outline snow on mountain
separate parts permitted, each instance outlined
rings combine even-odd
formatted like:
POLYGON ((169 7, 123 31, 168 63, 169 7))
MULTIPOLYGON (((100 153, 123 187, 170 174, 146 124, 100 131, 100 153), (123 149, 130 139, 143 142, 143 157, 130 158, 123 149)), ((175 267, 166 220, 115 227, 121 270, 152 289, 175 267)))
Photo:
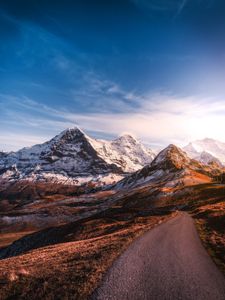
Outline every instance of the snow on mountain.
POLYGON ((89 138, 90 143, 91 143, 98 153, 100 157, 110 164, 114 164, 119 167, 123 169, 124 172, 133 172, 141 168, 145 165, 149 163, 154 159, 155 155, 153 151, 147 148, 134 138, 130 135, 124 135, 112 141, 94 140, 89 138))
POLYGON ((117 183, 116 187, 120 189, 121 188, 131 188, 139 186, 148 185, 153 187, 157 184, 164 187, 173 187, 197 184, 205 182, 210 182, 212 178, 221 172, 220 167, 215 168, 215 166, 210 167, 188 157, 186 153, 181 149, 171 144, 159 153, 156 157, 152 162, 136 172, 126 177, 117 183))
POLYGON ((223 164, 225 164, 225 143, 213 139, 207 138, 206 138, 202 140, 197 140, 193 142, 191 142, 186 146, 182 149, 192 158, 196 159, 200 159, 201 162, 207 163, 211 162, 211 160, 215 161, 218 160, 223 164))
POLYGON ((0 151, 0 159, 6 156, 8 154, 5 152, 0 151))
POLYGON ((216 157, 209 153, 205 151, 203 151, 193 159, 199 160, 198 161, 208 165, 209 164, 215 163, 222 167, 222 164, 219 159, 216 158, 216 157))
POLYGON ((102 179, 109 182, 110 177, 112 181, 118 181, 125 173, 135 171, 152 161, 154 156, 153 152, 145 147, 139 142, 130 136, 126 135, 112 141, 97 140, 90 137, 77 127, 65 130, 51 140, 47 142, 4 155, 0 156, 0 176, 4 179, 8 178, 14 180, 22 179, 37 180, 46 180, 65 181, 75 180, 75 183, 79 183, 86 178, 89 180, 93 179, 97 181, 102 179))

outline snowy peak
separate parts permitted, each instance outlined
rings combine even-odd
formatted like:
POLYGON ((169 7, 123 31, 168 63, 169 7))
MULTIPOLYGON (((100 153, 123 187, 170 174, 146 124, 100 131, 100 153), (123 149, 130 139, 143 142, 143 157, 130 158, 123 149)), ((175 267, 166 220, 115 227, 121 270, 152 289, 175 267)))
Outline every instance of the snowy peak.
POLYGON ((195 157, 195 159, 204 164, 211 165, 209 164, 213 165, 211 164, 216 164, 221 167, 222 167, 222 165, 219 159, 218 159, 211 154, 205 151, 204 151, 199 154, 199 155, 195 157))
POLYGON ((202 162, 206 163, 207 165, 209 158, 210 154, 212 158, 217 159, 223 164, 225 164, 225 143, 213 139, 207 138, 205 138, 205 139, 193 141, 183 148, 191 158, 198 159, 200 158, 202 162), (204 155, 204 153, 208 153, 208 156, 204 155), (205 156, 205 162, 203 159, 205 156))
POLYGON ((138 142, 136 138, 129 134, 125 134, 118 137, 118 138, 113 141, 116 142, 124 144, 137 144, 138 142))
POLYGON ((124 135, 112 141, 96 140, 88 138, 91 144, 97 152, 99 156, 107 162, 107 163, 114 164, 122 169, 125 173, 130 173, 142 168, 144 166, 149 163, 153 160, 155 156, 154 152, 150 149, 146 147, 130 135, 124 135))
POLYGON ((50 140, 50 144, 52 142, 62 142, 66 143, 67 142, 71 142, 75 140, 80 138, 84 138, 85 137, 85 133, 79 128, 77 127, 73 127, 75 128, 69 128, 63 131, 59 134, 54 137, 54 138, 50 140))
POLYGON ((86 136, 85 132, 80 128, 76 126, 75 127, 69 128, 68 128, 60 133, 59 135, 66 137, 82 136, 86 136))

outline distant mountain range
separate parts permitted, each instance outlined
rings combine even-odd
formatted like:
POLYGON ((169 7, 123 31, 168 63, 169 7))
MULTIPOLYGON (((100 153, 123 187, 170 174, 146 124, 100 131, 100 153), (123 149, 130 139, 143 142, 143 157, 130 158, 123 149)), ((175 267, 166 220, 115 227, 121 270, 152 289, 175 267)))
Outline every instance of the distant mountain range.
POLYGON ((191 142, 186 146, 183 149, 190 157, 198 160, 204 163, 210 163, 211 161, 215 161, 224 165, 225 163, 225 143, 212 139, 206 138, 202 140, 197 140, 193 142, 191 142))
POLYGON ((51 140, 44 143, 27 148, 24 148, 16 152, 4 153, 0 153, 0 175, 1 179, 11 180, 11 181, 23 179, 27 179, 31 181, 41 180, 80 184, 91 180, 100 181, 107 183, 121 179, 125 174, 133 172, 148 164, 154 159, 155 155, 153 151, 142 144, 130 135, 124 135, 112 141, 98 140, 91 138, 78 128, 74 128, 65 130, 51 140))
POLYGON ((111 141, 93 139, 77 127, 64 131, 45 143, 22 149, 16 152, 4 153, 0 151, 0 181, 8 181, 12 182, 20 180, 27 180, 33 182, 37 181, 81 185, 90 182, 100 185, 115 183, 126 177, 123 182, 127 182, 148 172, 148 176, 137 180, 148 180, 145 178, 158 178, 165 177, 163 170, 158 164, 167 161, 171 166, 171 160, 165 160, 163 153, 168 158, 168 153, 171 153, 173 160, 177 158, 176 165, 182 162, 193 170, 193 159, 197 160, 201 166, 206 165, 215 169, 221 168, 225 161, 225 143, 210 139, 198 140, 190 143, 182 149, 172 145, 161 151, 159 155, 155 158, 156 154, 130 135, 123 135, 111 141), (156 173, 153 171, 157 169, 156 173))

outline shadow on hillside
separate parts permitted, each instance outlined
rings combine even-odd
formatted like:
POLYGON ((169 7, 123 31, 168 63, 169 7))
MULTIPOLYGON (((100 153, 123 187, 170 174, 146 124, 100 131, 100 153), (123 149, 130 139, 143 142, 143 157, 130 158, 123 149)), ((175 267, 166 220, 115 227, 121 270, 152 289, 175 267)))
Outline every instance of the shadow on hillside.
POLYGON ((120 206, 115 206, 105 211, 84 219, 74 222, 56 227, 48 228, 28 235, 14 242, 10 245, 0 251, 0 258, 2 259, 23 254, 27 252, 41 247, 74 241, 78 241, 98 237, 109 234, 125 229, 129 226, 138 222, 146 217, 155 216, 165 216, 171 213, 171 206, 155 209, 154 210, 150 209, 124 208, 120 206))

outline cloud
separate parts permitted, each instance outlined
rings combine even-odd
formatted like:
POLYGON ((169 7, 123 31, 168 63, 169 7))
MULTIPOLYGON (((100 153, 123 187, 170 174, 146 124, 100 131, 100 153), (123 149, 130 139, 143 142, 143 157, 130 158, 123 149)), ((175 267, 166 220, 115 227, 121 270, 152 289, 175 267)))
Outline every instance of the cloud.
POLYGON ((180 14, 184 8, 187 3, 187 0, 182 0, 180 3, 178 10, 178 14, 180 14))
POLYGON ((30 146, 43 142, 44 138, 43 136, 41 137, 36 137, 33 135, 14 134, 12 133, 7 132, 5 133, 0 134, 0 142, 1 140, 0 147, 0 151, 15 151, 15 149, 19 149, 24 146, 30 146))
POLYGON ((81 113, 66 109, 54 109, 46 105, 40 104, 31 99, 17 99, 18 105, 23 107, 24 111, 13 111, 9 118, 14 119, 14 125, 17 121, 18 126, 25 126, 16 134, 11 139, 6 130, 4 136, 1 140, 2 147, 7 148, 7 144, 11 147, 12 141, 16 148, 24 146, 31 145, 34 140, 43 141, 49 138, 68 127, 78 125, 85 130, 89 132, 94 132, 99 136, 106 137, 116 136, 128 131, 139 138, 144 142, 150 144, 157 144, 163 147, 170 143, 174 143, 183 146, 191 140, 199 139, 207 137, 224 140, 225 116, 225 103, 219 99, 215 100, 210 98, 206 99, 199 97, 181 97, 159 93, 159 94, 140 96, 135 96, 139 101, 137 109, 131 106, 129 110, 120 110, 120 112, 109 111, 85 112, 81 113), (23 128, 28 128, 35 133, 38 129, 38 134, 32 136, 30 132, 28 136, 28 131, 23 128))
POLYGON ((180 14, 184 8, 188 0, 174 0, 170 1, 156 0, 131 0, 136 6, 142 9, 146 9, 150 11, 161 12, 167 12, 172 11, 176 13, 176 15, 180 14))
POLYGON ((224 117, 225 113, 225 108, 222 102, 217 102, 217 108, 215 109, 213 104, 210 103, 209 100, 201 101, 196 105, 196 98, 175 99, 163 96, 160 99, 157 95, 158 99, 152 102, 146 101, 141 108, 136 111, 130 112, 122 112, 118 114, 107 114, 67 115, 67 118, 72 121, 75 120, 84 128, 90 130, 93 128, 97 131, 119 134, 123 132, 129 132, 136 135, 144 141, 149 143, 154 142, 165 146, 170 143, 174 143, 182 145, 193 139, 203 138, 207 136, 216 138, 223 139, 223 130, 225 123, 224 117), (219 115, 220 111, 224 111, 224 114, 219 115))
POLYGON ((135 91, 128 91, 124 89, 119 85, 113 81, 104 79, 97 75, 93 72, 87 72, 83 74, 80 80, 80 84, 77 88, 77 86, 71 90, 71 94, 72 98, 78 109, 83 110, 94 113, 94 112, 101 111, 102 113, 106 113, 110 111, 116 113, 123 111, 129 111, 138 106, 140 100, 138 95, 136 95, 135 91))
POLYGON ((183 0, 181 1, 180 1, 178 6, 177 11, 174 17, 175 18, 179 16, 182 12, 186 5, 188 1, 189 0, 183 0))

